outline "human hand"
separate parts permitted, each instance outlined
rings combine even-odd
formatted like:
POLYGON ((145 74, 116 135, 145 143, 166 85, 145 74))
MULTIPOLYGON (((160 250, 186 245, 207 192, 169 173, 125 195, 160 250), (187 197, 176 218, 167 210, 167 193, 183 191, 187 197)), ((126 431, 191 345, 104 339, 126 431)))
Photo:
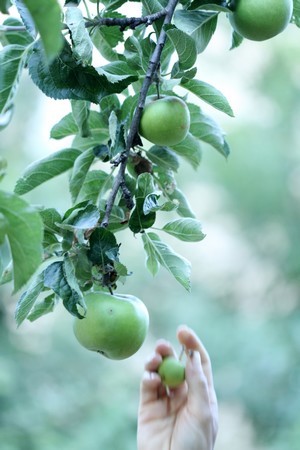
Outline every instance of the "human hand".
POLYGON ((170 343, 164 340, 159 340, 156 344, 155 351, 145 366, 145 372, 141 383, 137 438, 138 450, 213 450, 218 426, 218 411, 216 395, 214 389, 211 365, 209 356, 200 340, 194 332, 183 324, 177 331, 177 337, 180 343, 185 349, 187 357, 185 375, 185 381, 178 387, 167 392, 166 388, 162 385, 161 379, 157 372, 159 366, 164 356, 175 355, 175 351, 170 343))

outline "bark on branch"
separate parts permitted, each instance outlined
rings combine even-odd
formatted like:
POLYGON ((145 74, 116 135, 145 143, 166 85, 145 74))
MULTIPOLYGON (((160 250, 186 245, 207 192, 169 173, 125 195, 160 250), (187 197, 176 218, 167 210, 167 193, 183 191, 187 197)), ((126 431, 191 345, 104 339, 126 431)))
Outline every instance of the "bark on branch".
POLYGON ((165 9, 166 13, 161 31, 157 40, 156 46, 150 58, 148 67, 144 81, 141 89, 137 107, 133 116, 126 143, 126 148, 122 155, 118 173, 114 181, 114 184, 107 201, 105 213, 101 223, 101 227, 107 227, 109 223, 109 219, 115 200, 117 194, 122 183, 124 183, 125 177, 125 172, 127 163, 131 148, 133 148, 139 129, 139 125, 145 102, 148 91, 159 66, 162 51, 166 41, 167 36, 164 26, 170 24, 176 7, 179 0, 169 0, 169 3, 165 9))
POLYGON ((167 12, 166 8, 158 12, 144 16, 140 17, 127 17, 117 18, 101 17, 97 17, 92 20, 86 20, 85 25, 88 28, 92 27, 105 26, 119 26, 122 32, 127 28, 134 29, 140 25, 144 25, 148 26, 153 24, 156 21, 160 19, 165 16, 167 12))
MULTIPOLYGON (((123 17, 119 18, 101 17, 97 17, 93 19, 85 19, 85 27, 88 28, 98 27, 105 26, 116 26, 120 27, 120 30, 123 31, 127 28, 134 29, 139 25, 143 25, 147 26, 151 25, 156 21, 166 16, 167 12, 167 8, 165 8, 155 13, 139 17, 123 17)), ((26 26, 20 26, 0 25, 0 32, 26 32, 26 26)), ((67 24, 62 24, 62 29, 67 31, 68 27, 67 24)))

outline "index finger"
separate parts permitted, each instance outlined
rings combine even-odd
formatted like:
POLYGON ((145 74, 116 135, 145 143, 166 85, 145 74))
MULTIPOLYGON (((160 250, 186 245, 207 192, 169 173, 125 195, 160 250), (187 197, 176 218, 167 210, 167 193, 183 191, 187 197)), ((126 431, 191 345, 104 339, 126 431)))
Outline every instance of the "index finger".
POLYGON ((193 330, 185 325, 181 325, 177 330, 177 336, 180 343, 188 350, 197 350, 200 354, 201 360, 201 364, 203 368, 204 373, 206 377, 209 388, 214 392, 214 388, 212 371, 210 358, 203 344, 199 338, 193 330))

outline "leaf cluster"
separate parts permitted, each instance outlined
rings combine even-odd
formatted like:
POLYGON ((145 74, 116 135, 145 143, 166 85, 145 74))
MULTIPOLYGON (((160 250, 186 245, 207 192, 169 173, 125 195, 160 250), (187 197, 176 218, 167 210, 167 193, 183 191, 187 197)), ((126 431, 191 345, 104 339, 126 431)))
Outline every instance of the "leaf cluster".
MULTIPOLYGON (((190 290, 190 263, 161 239, 164 233, 186 242, 199 242, 205 237, 185 195, 177 184, 176 175, 185 160, 196 170, 200 165, 203 144, 211 147, 227 158, 230 151, 224 133, 213 118, 205 113, 200 105, 205 103, 232 117, 233 112, 227 100, 219 90, 197 77, 197 62, 200 54, 206 50, 217 27, 219 15, 231 12, 226 1, 181 0, 177 9, 175 0, 144 0, 140 2, 142 14, 140 18, 127 18, 118 10, 127 0, 103 0, 100 5, 90 1, 66 1, 63 11, 56 0, 15 0, 19 17, 7 17, 0 28, 0 68, 0 127, 4 128, 11 120, 15 98, 23 71, 28 70, 32 80, 45 95, 58 100, 69 99, 71 111, 53 126, 50 136, 57 141, 72 136, 72 145, 31 164, 17 181, 14 193, 0 192, 0 284, 14 279, 15 291, 28 284, 18 303, 16 315, 18 325, 26 318, 33 320, 52 310, 59 299, 71 314, 81 317, 78 306, 84 307, 84 291, 92 289, 115 289, 130 273, 120 259, 120 244, 116 233, 125 229, 141 238, 146 257, 146 268, 155 276, 161 266, 169 271, 185 289, 190 290), (143 108, 144 96, 158 92, 176 96, 178 86, 187 101, 191 118, 190 131, 184 141, 171 147, 149 146, 134 132, 133 142, 128 144, 130 134, 136 124, 136 111, 143 108), (34 208, 21 197, 62 173, 68 173, 71 204, 67 211, 61 212, 52 207, 34 208), (95 63, 95 53, 105 62, 99 66, 95 63), (165 20, 172 2, 174 15, 165 20), (190 97, 196 99, 195 103, 190 102, 190 97), (38 270, 36 277, 27 283, 38 270), (156 52, 161 43, 162 51, 156 52)), ((0 0, 0 11, 9 15, 11 2, 0 0)), ((232 48, 240 44, 238 37, 234 35, 232 48)), ((5 164, 1 162, 0 176, 4 176, 5 164)), ((293 21, 298 22, 297 1, 293 21)))

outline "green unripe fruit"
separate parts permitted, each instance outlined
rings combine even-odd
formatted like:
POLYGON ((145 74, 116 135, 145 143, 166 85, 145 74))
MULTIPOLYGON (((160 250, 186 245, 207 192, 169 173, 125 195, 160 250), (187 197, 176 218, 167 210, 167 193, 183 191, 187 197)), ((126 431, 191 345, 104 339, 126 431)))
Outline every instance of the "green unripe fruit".
POLYGON ((287 26, 291 20, 293 9, 293 0, 236 0, 236 6, 234 11, 228 15, 231 24, 235 31, 245 38, 256 41, 263 41, 271 38, 282 32, 287 26))
POLYGON ((151 142, 157 145, 162 145, 169 146, 178 144, 184 140, 188 133, 190 126, 190 115, 189 110, 185 102, 181 99, 177 97, 169 96, 157 98, 157 96, 150 96, 147 99, 141 118, 139 131, 142 136, 151 142))
POLYGON ((164 358, 158 369, 158 372, 161 377, 163 384, 169 388, 173 388, 177 387, 182 384, 185 379, 185 367, 183 363, 174 357, 169 356, 164 358))
POLYGON ((98 352, 111 359, 124 359, 129 357, 136 353, 143 343, 147 334, 149 323, 149 317, 147 309, 143 302, 136 297, 130 295, 110 294, 102 292, 96 292, 85 295, 85 299, 87 310, 85 318, 81 319, 75 317, 73 328, 75 336, 81 345, 89 350, 98 352))

